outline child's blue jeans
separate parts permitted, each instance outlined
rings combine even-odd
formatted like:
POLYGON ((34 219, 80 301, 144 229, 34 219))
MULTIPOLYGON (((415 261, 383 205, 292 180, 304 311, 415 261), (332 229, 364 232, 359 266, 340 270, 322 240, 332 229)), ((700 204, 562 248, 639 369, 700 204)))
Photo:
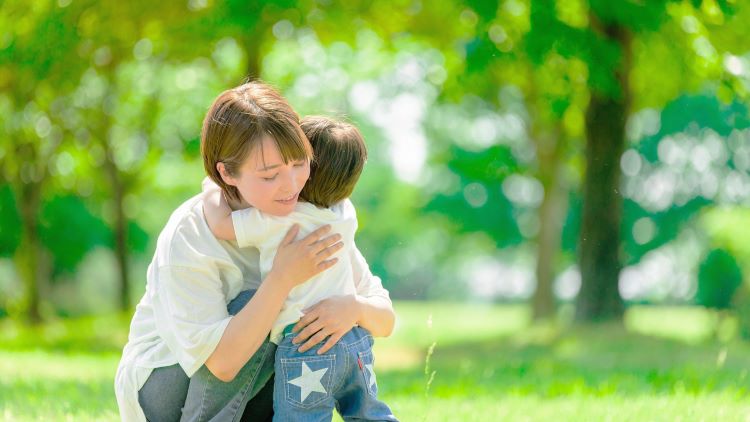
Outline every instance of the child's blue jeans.
POLYGON ((368 331, 358 326, 346 333, 327 353, 320 355, 316 354, 323 342, 303 353, 298 352, 299 345, 292 344, 292 340, 297 334, 286 334, 278 346, 275 357, 274 412, 274 421, 331 421, 334 407, 344 420, 389 421, 397 421, 389 407, 377 399, 377 387, 372 349, 373 339, 368 331))

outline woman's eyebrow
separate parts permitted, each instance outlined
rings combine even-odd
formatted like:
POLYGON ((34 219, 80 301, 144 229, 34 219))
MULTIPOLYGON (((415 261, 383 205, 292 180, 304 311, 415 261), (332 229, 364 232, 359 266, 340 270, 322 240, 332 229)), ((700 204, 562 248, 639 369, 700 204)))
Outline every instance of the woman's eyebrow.
POLYGON ((265 171, 273 169, 281 166, 281 164, 276 164, 274 165, 268 166, 261 168, 255 169, 258 171, 265 171))

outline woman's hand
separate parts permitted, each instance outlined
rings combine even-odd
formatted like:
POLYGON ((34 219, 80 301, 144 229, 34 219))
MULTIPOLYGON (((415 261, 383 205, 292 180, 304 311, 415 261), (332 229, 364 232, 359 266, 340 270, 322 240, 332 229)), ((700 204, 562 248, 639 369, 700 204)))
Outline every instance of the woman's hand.
POLYGON ((304 310, 304 315, 292 330, 299 333, 293 340, 294 345, 306 342, 299 348, 299 352, 305 352, 328 337, 326 342, 317 353, 322 354, 326 352, 338 342, 340 338, 359 322, 360 316, 360 303, 355 295, 347 295, 343 296, 334 296, 323 300, 309 308, 304 310))
POLYGON ((299 231, 299 226, 295 224, 288 232, 279 246, 270 272, 278 279, 283 281, 290 289, 295 286, 304 282, 315 275, 331 267, 337 262, 337 258, 327 259, 342 248, 341 236, 337 234, 324 237, 331 229, 330 225, 323 226, 302 239, 294 240, 299 231))

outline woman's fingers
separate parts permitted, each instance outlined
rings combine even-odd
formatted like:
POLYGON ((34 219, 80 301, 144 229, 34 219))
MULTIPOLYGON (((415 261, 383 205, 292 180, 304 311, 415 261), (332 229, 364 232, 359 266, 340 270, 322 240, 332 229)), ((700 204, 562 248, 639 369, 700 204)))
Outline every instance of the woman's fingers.
POLYGON ((333 234, 328 236, 313 243, 309 246, 312 251, 318 252, 335 244, 338 242, 340 243, 341 239, 342 238, 340 234, 333 234))
POLYGON ((293 225, 282 239, 273 262, 272 272, 278 275, 280 279, 294 286, 298 285, 334 265, 338 260, 328 258, 343 247, 340 241, 341 237, 338 233, 320 238, 331 230, 330 224, 319 228, 309 235, 299 240, 294 240, 299 234, 299 225, 293 225))
POLYGON ((325 330, 321 330, 316 333, 306 342, 298 349, 301 354, 305 352, 317 344, 323 341, 329 334, 323 331, 325 330))
POLYGON ((318 241, 320 238, 331 230, 331 225, 326 225, 317 229, 305 237, 302 241, 305 245, 311 245, 318 241))
POLYGON ((309 318, 309 314, 305 314, 295 325, 292 330, 293 333, 298 333, 314 320, 313 318, 309 318))
POLYGON ((323 354, 330 350, 343 336, 346 332, 342 332, 344 333, 334 333, 329 336, 328 335, 328 339, 325 343, 317 352, 318 355, 323 354))
POLYGON ((319 259, 323 260, 331 256, 344 247, 343 242, 339 242, 324 248, 317 252, 317 256, 319 259))
POLYGON ((323 328, 321 323, 316 320, 315 322, 311 323, 304 328, 299 333, 292 341, 293 344, 298 344, 303 342, 319 331, 323 328))
MULTIPOLYGON (((301 345, 298 350, 303 353, 317 344, 323 344, 316 353, 322 354, 327 352, 353 327, 357 324, 357 299, 355 295, 345 295, 341 296, 333 296, 323 300, 303 310, 303 315, 292 330, 298 334, 292 343, 301 345)), ((333 265, 334 259, 324 261, 319 265, 333 265)))
POLYGON ((284 238, 282 239, 281 244, 282 245, 287 245, 293 242, 297 235, 299 231, 299 226, 298 224, 294 224, 288 231, 284 238))
POLYGON ((318 264, 317 269, 321 272, 329 268, 330 268, 336 264, 338 260, 338 258, 332 258, 334 259, 327 260, 322 262, 318 264))

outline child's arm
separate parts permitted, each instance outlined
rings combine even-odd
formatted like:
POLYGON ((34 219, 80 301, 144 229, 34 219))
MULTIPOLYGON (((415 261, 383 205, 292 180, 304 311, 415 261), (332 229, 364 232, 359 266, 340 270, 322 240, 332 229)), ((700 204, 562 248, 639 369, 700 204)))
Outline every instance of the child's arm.
POLYGON ((232 211, 221 190, 218 186, 209 180, 209 182, 203 181, 203 191, 202 195, 203 201, 203 212, 209 227, 212 232, 218 239, 227 240, 235 240, 236 238, 234 227, 231 215, 232 211))
MULTIPOLYGON (((360 304, 361 312, 358 324, 368 329, 376 337, 386 337, 391 334, 395 323, 395 315, 388 292, 383 286, 380 278, 372 274, 365 259, 354 243, 349 250, 353 279, 356 291, 356 298, 360 304)), ((353 221, 355 233, 358 226, 355 208, 348 198, 342 204, 346 218, 353 221)))
POLYGON ((387 337, 391 335, 395 324, 395 314, 388 290, 383 287, 381 279, 377 276, 373 275, 365 259, 357 247, 353 246, 350 251, 354 282, 357 293, 357 298, 361 304, 361 314, 358 324, 367 329, 376 337, 387 337))

